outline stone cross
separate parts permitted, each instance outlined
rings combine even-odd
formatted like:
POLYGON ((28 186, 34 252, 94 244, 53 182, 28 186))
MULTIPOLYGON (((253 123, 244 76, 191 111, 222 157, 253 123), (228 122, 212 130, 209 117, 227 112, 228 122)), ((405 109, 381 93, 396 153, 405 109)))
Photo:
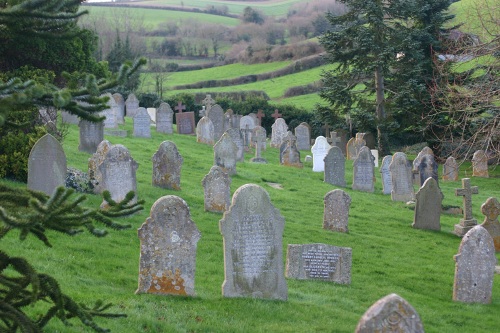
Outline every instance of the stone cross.
POLYGON ((460 220, 460 224, 455 225, 455 229, 454 233, 459 236, 463 236, 473 227, 477 224, 477 220, 472 217, 472 194, 478 194, 478 186, 470 186, 470 178, 462 178, 462 184, 463 188, 459 189, 455 189, 455 196, 463 196, 463 203, 464 217, 460 220))
POLYGON ((275 109, 274 113, 270 116, 272 117, 276 120, 277 118, 281 118, 282 116, 283 115, 279 113, 278 109, 275 109))
POLYGON ((182 104, 182 101, 179 101, 177 106, 174 109, 178 111, 178 113, 182 113, 182 111, 186 109, 186 106, 182 104))
POLYGON ((208 113, 208 112, 215 103, 215 100, 211 98, 211 95, 209 94, 207 94, 206 97, 202 102, 205 106, 205 112, 208 113))
POLYGON ((330 132, 330 139, 329 137, 328 141, 332 146, 336 146, 339 147, 339 143, 341 142, 341 138, 337 137, 337 132, 333 131, 334 132, 330 132))
POLYGON ((259 126, 262 126, 262 118, 266 117, 262 110, 260 109, 259 109, 257 114, 256 115, 257 119, 258 117, 259 122, 259 126))
POLYGON ((485 216, 484 222, 480 225, 488 231, 490 235, 493 239, 496 252, 500 252, 500 223, 498 217, 500 214, 500 204, 496 198, 490 196, 486 201, 481 207, 481 211, 485 216))
POLYGON ((255 157, 250 160, 251 162, 256 163, 267 163, 267 160, 261 157, 261 155, 262 143, 265 142, 266 138, 265 129, 260 126, 255 128, 255 134, 252 138, 252 139, 255 143, 255 157))

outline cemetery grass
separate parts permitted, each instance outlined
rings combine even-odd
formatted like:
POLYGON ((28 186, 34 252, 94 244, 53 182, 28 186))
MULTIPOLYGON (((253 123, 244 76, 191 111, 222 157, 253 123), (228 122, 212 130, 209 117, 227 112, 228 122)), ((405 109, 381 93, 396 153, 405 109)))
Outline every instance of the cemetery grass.
MULTIPOLYGON (((461 240, 452 234, 453 226, 462 217, 455 215, 441 215, 442 230, 437 232, 412 229, 413 211, 403 203, 391 201, 382 191, 379 169, 375 169, 376 182, 375 193, 352 191, 352 162, 348 161, 346 167, 347 193, 353 198, 349 214, 349 233, 336 233, 322 229, 324 195, 337 187, 323 182, 323 173, 312 173, 312 163, 306 162, 303 169, 279 166, 278 149, 267 148, 263 155, 270 163, 266 165, 248 163, 252 153, 246 154, 244 163, 237 164, 237 175, 232 177, 231 193, 244 184, 253 183, 262 186, 269 194, 272 203, 286 219, 283 240, 284 263, 287 244, 321 243, 352 248, 352 283, 347 285, 316 281, 303 281, 288 279, 288 302, 222 297, 221 288, 224 278, 222 237, 217 224, 223 215, 203 212, 203 189, 200 182, 213 164, 213 150, 211 146, 197 143, 195 136, 158 134, 152 129, 152 139, 105 137, 113 144, 124 144, 139 164, 137 175, 138 195, 145 203, 143 212, 119 221, 132 225, 130 229, 110 232, 108 236, 99 239, 85 233, 72 237, 49 231, 53 248, 47 248, 32 237, 23 242, 18 242, 18 235, 10 234, 2 240, 3 248, 13 255, 28 257, 37 270, 57 276, 63 291, 82 303, 91 305, 96 298, 113 303, 112 311, 127 314, 126 318, 97 320, 99 324, 116 332, 352 332, 363 314, 376 300, 395 292, 411 303, 421 317, 426 332, 493 332, 498 330, 500 305, 500 277, 495 275, 492 303, 488 305, 469 305, 451 301, 455 264, 453 259, 461 240), (178 195, 189 204, 192 219, 202 232, 197 251, 195 288, 197 296, 192 298, 134 293, 137 287, 140 249, 137 230, 145 220, 154 202, 163 195, 178 195), (181 191, 174 191, 151 187, 152 156, 164 140, 174 141, 184 159, 181 175, 181 191), (270 187, 268 183, 282 184, 282 190, 270 187)), ((492 179, 472 178, 471 184, 479 186, 479 194, 473 197, 474 217, 481 221, 480 205, 490 196, 500 198, 500 169, 490 170, 492 179)), ((89 155, 78 151, 78 127, 71 124, 64 144, 68 165, 86 171, 89 155)), ((444 196, 443 205, 461 206, 461 198, 454 196, 454 189, 462 186, 460 182, 440 183, 444 196)), ((78 324, 68 328, 54 319, 47 327, 47 332, 92 332, 78 324)), ((471 176, 471 168, 469 162, 461 165, 460 177, 471 176)), ((103 199, 88 194, 88 206, 97 207, 103 199)), ((125 129, 132 133, 131 119, 127 118, 125 129)), ((301 159, 311 152, 301 151, 301 159)), ((24 184, 8 182, 18 187, 24 184)), ((38 309, 27 309, 36 314, 38 309)))

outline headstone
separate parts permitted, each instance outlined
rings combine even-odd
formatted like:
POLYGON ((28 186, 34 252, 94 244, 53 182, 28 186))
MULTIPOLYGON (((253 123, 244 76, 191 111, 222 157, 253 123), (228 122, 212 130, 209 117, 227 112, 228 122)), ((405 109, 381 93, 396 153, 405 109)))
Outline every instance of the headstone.
POLYGON ((262 110, 260 109, 259 109, 257 114, 256 115, 256 116, 258 120, 258 126, 262 126, 262 118, 265 118, 266 117, 262 110))
POLYGON ((262 142, 266 143, 265 142, 266 138, 266 132, 264 128, 260 126, 258 126, 254 128, 254 133, 252 139, 254 140, 256 149, 255 150, 255 156, 249 160, 251 161, 249 162, 256 163, 267 163, 266 159, 262 158, 261 153, 262 142))
POLYGON ((366 311, 360 320, 355 330, 355 333, 396 332, 401 333, 424 333, 423 325, 419 316, 415 309, 403 298, 396 294, 390 294, 377 301, 366 311))
POLYGON ((283 248, 282 239, 285 222, 279 211, 272 204, 268 193, 260 186, 253 184, 247 184, 242 186, 234 193, 231 205, 220 221, 220 230, 223 236, 224 252, 224 266, 225 278, 222 288, 223 297, 245 297, 286 300, 288 293, 284 272, 283 261, 283 248))
POLYGON ((424 184, 416 194, 416 204, 414 214, 414 221, 412 225, 412 228, 434 230, 441 231, 440 218, 442 201, 444 197, 435 179, 430 176, 424 183, 424 184))
POLYGON ((365 135, 365 133, 357 133, 355 138, 348 141, 347 148, 346 147, 347 151, 348 160, 354 160, 358 157, 357 156, 362 148, 362 147, 366 146, 366 142, 363 138, 365 135))
POLYGON ((79 124, 80 118, 76 115, 70 113, 66 111, 61 111, 61 115, 62 121, 63 123, 72 124, 79 124))
POLYGON ((226 130, 226 131, 238 148, 236 157, 238 162, 243 162, 244 160, 244 146, 243 137, 241 132, 239 128, 230 128, 226 130))
POLYGON ((322 136, 318 136, 320 137, 317 137, 314 144, 311 149, 311 151, 313 155, 313 167, 312 171, 317 172, 323 172, 325 167, 324 163, 324 159, 328 153, 328 152, 331 147, 328 143, 326 138, 322 136))
POLYGON ((339 189, 335 189, 327 193, 324 198, 324 208, 323 225, 323 229, 339 232, 348 233, 348 221, 349 209, 351 202, 351 197, 344 191, 339 189))
POLYGON ((443 175, 442 180, 445 181, 457 181, 458 179, 458 172, 459 168, 456 159, 451 156, 446 159, 445 165, 444 163, 443 168, 443 175))
POLYGON ((254 122, 254 126, 260 126, 258 125, 259 123, 259 119, 258 121, 257 114, 255 113, 249 113, 248 116, 252 118, 254 122))
POLYGON ((295 128, 295 135, 297 138, 297 149, 301 150, 305 150, 309 151, 311 147, 310 144, 311 139, 309 127, 304 123, 301 123, 300 125, 295 128))
POLYGON ((152 126, 156 126, 156 108, 146 108, 147 112, 150 118, 150 125, 152 126))
POLYGON ((116 93, 111 96, 114 98, 117 108, 116 117, 118 125, 119 124, 124 124, 125 108, 125 101, 123 97, 120 93, 116 93))
MULTIPOLYGON (((111 195, 111 199, 117 202, 121 201, 125 198, 127 193, 131 191, 137 192, 136 172, 138 165, 136 161, 131 157, 127 148, 122 145, 112 145, 101 164, 99 165, 99 169, 102 175, 102 181, 104 190, 108 190, 111 195)), ((103 207, 107 204, 103 203, 103 207)))
POLYGON ((263 151, 267 150, 267 144, 266 140, 267 136, 267 133, 264 127, 260 126, 255 126, 252 131, 251 136, 252 140, 250 142, 250 146, 254 148, 256 148, 256 146, 255 144, 257 141, 253 139, 255 137, 256 133, 255 133, 257 128, 259 128, 259 132, 263 130, 264 139, 259 141, 261 145, 260 147, 261 151, 263 151))
POLYGON ((330 135, 328 139, 327 137, 329 143, 333 146, 339 147, 339 144, 341 140, 338 136, 337 138, 337 132, 333 131, 329 133, 331 134, 330 135))
POLYGON ((214 99, 212 98, 210 94, 207 94, 205 98, 202 102, 205 107, 205 112, 208 112, 211 108, 216 103, 214 99))
POLYGON ((369 150, 374 158, 374 163, 376 168, 380 167, 379 166, 378 159, 379 161, 379 155, 378 150, 374 149, 369 150))
POLYGON ((196 258, 197 244, 201 235, 195 224, 191 219, 189 208, 186 202, 178 196, 168 195, 160 198, 152 206, 150 215, 138 230, 138 234, 140 241, 140 260, 138 288, 136 294, 145 293, 169 295, 184 295, 195 296, 195 291, 194 285, 195 279, 196 258))
POLYGON ((105 190, 101 172, 99 167, 105 159, 107 154, 112 146, 108 140, 103 140, 97 147, 96 151, 88 161, 88 175, 90 179, 94 186, 93 190, 95 194, 100 194, 105 190))
POLYGON ((487 230, 481 226, 475 226, 468 231, 464 236, 459 247, 458 254, 453 257, 456 262, 455 271, 455 276, 453 288, 453 300, 466 303, 482 303, 486 304, 491 303, 491 299, 495 266, 497 262, 493 240, 487 230))
POLYGON ((133 135, 134 137, 145 138, 151 138, 151 134, 150 123, 151 120, 149 115, 146 109, 142 107, 140 107, 137 112, 136 114, 133 118, 133 135))
POLYGON ((332 146, 329 150, 327 154, 324 159, 324 182, 337 186, 346 187, 345 174, 345 158, 340 148, 336 146, 332 146))
POLYGON ((30 152, 28 162, 28 176, 27 187, 31 190, 41 191, 50 196, 53 194, 57 187, 65 186, 66 175, 67 171, 67 164, 66 157, 62 145, 51 134, 45 134, 35 143, 30 152))
POLYGON ((325 244, 289 244, 287 252, 286 269, 286 277, 302 280, 320 280, 334 282, 347 285, 351 283, 352 248, 332 246, 325 244))
POLYGON ((374 192, 374 165, 373 156, 367 146, 363 146, 359 152, 356 158, 353 163, 353 179, 352 190, 358 190, 368 192, 374 192))
POLYGON ((271 141, 270 146, 276 148, 280 148, 281 144, 283 143, 288 131, 288 127, 284 119, 282 118, 278 118, 272 126, 272 128, 271 141))
POLYGON ((236 167, 238 148, 231 138, 228 133, 224 133, 218 142, 214 146, 214 164, 219 166, 226 172, 230 175, 236 174, 236 167))
POLYGON ((109 129, 113 129, 118 128, 117 119, 117 108, 118 108, 114 99, 110 93, 108 93, 104 95, 109 98, 107 104, 108 108, 104 110, 103 110, 99 113, 100 115, 105 117, 104 121, 104 128, 109 129))
POLYGON ((247 115, 248 116, 243 116, 240 121, 240 129, 242 132, 243 137, 244 141, 245 151, 246 149, 247 151, 251 144, 252 140, 252 132, 255 127, 255 123, 251 117, 247 115))
POLYGON ((187 108, 179 101, 178 105, 174 108, 179 112, 175 114, 177 129, 178 134, 185 134, 187 135, 195 133, 195 121, 194 112, 182 112, 187 108))
POLYGON ((296 138, 289 130, 288 140, 283 143, 284 149, 280 153, 280 159, 282 165, 296 167, 301 168, 304 166, 300 160, 300 153, 296 146, 296 138))
POLYGON ((132 93, 133 94, 129 94, 127 99, 125 102, 126 111, 126 115, 127 117, 131 117, 133 118, 136 114, 138 110, 139 106, 139 101, 136 96, 132 93))
POLYGON ((173 116, 174 112, 173 111, 168 103, 162 102, 156 112, 156 130, 158 133, 171 134, 173 133, 173 116))
POLYGON ((422 185, 420 176, 419 171, 420 173, 420 164, 423 157, 423 156, 428 155, 434 155, 432 149, 426 146, 419 152, 417 156, 413 162, 412 167, 413 180, 414 184, 420 187, 422 185))
POLYGON ((230 192, 231 177, 227 173, 226 174, 220 166, 212 166, 208 174, 203 178, 202 183, 204 190, 204 207, 205 211, 220 213, 223 213, 229 209, 231 197, 230 192))
POLYGON ((389 167, 392 160, 392 155, 386 155, 382 160, 382 162, 380 170, 382 181, 383 190, 383 194, 391 194, 392 190, 392 178, 391 173, 389 167))
POLYGON ((81 151, 92 154, 96 152, 98 145, 103 141, 104 137, 104 126, 103 122, 93 122, 87 121, 82 119, 79 124, 79 143, 78 150, 81 151))
POLYGON ((367 133, 363 133, 363 137, 361 138, 365 141, 365 145, 370 148, 370 150, 376 149, 375 148, 376 144, 376 140, 374 135, 372 133, 368 132, 367 133))
POLYGON ((473 172, 473 176, 478 177, 488 178, 489 177, 488 168, 488 158, 486 154, 483 150, 479 150, 474 153, 472 160, 473 172))
POLYGON ((486 201, 481 207, 481 211, 485 216, 484 222, 480 225, 488 231, 493 240, 496 252, 500 252, 500 223, 498 217, 500 214, 500 204, 496 198, 490 197, 486 201))
POLYGON ((356 152, 355 143, 356 139, 354 138, 350 138, 346 144, 347 160, 354 160, 356 156, 356 152))
POLYGON ((346 146, 349 139, 349 132, 343 129, 337 129, 335 132, 337 137, 340 139, 338 145, 341 149, 345 157, 347 154, 346 146))
POLYGON ((389 166, 390 171, 392 179, 392 186, 391 197, 392 201, 401 201, 406 202, 411 201, 415 199, 415 197, 412 180, 412 170, 411 165, 407 159, 406 155, 402 152, 398 152, 393 155, 392 160, 389 166))
POLYGON ((422 156, 418 169, 420 178, 420 182, 421 186, 423 185, 426 180, 426 179, 430 177, 434 179, 438 182, 438 165, 434 159, 434 155, 427 154, 422 156))
POLYGON ((197 142, 200 143, 212 145, 215 143, 214 138, 214 126, 211 120, 207 116, 203 116, 199 121, 196 127, 197 142))
POLYGON ((275 123, 277 119, 282 117, 282 114, 279 113, 278 109, 275 109, 273 114, 270 116, 275 119, 275 123))
POLYGON ((224 132, 224 112, 222 108, 217 104, 214 104, 207 112, 207 117, 212 121, 214 129, 214 141, 217 142, 220 138, 224 132))
MULTIPOLYGON (((234 115, 234 113, 232 109, 228 109, 224 114, 224 125, 223 127, 224 131, 229 130, 227 129, 233 128, 233 123, 232 119, 234 115)), ((237 128, 239 129, 239 125, 237 128)))
POLYGON ((180 190, 180 186, 181 170, 183 162, 183 158, 180 154, 174 142, 170 141, 163 141, 160 145, 158 149, 152 158, 153 165, 152 176, 152 185, 163 188, 175 190, 180 190))
POLYGON ((463 219, 460 219, 460 223, 454 226, 454 233, 461 237, 465 235, 470 229, 477 225, 477 220, 473 218, 472 213, 472 194, 478 194, 478 186, 470 186, 470 178, 462 178, 462 184, 463 188, 459 189, 455 189, 455 196, 463 196, 463 210, 464 214, 463 219))

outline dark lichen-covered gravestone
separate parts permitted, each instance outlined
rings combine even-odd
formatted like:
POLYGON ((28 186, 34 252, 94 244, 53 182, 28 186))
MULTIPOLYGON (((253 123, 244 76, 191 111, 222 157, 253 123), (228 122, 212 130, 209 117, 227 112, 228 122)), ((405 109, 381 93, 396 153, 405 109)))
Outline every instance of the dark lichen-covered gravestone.
POLYGON ((160 145, 157 151, 152 158, 153 164, 152 181, 152 185, 163 188, 176 190, 180 190, 181 169, 183 162, 183 158, 180 154, 174 142, 170 141, 163 141, 160 145))
POLYGON ((205 211, 220 213, 224 213, 230 206, 230 190, 231 178, 228 174, 224 172, 222 168, 218 166, 212 166, 208 174, 203 178, 202 183, 204 190, 204 205, 205 211))

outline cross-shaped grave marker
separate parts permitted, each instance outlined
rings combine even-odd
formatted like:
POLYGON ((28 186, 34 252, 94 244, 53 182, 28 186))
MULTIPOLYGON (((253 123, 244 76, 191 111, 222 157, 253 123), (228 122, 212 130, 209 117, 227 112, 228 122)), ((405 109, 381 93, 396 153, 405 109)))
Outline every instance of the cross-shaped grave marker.
POLYGON ((205 105, 206 113, 208 113, 208 112, 215 103, 215 100, 211 98, 211 95, 209 94, 207 94, 205 99, 201 102, 205 105))
POLYGON ((257 114, 256 115, 257 119, 258 117, 259 122, 259 126, 262 126, 262 118, 266 117, 262 110, 260 109, 259 109, 257 114))
POLYGON ((177 106, 173 108, 179 112, 177 113, 182 113, 182 111, 186 109, 186 106, 182 104, 182 101, 179 101, 177 106))
POLYGON ((266 141, 266 136, 265 129, 260 126, 254 129, 254 136, 252 136, 252 141, 254 141, 256 149, 255 152, 255 157, 250 160, 251 162, 256 163, 267 163, 267 160, 261 157, 261 149, 262 143, 266 141))
POLYGON ((275 109, 274 113, 270 116, 273 117, 275 120, 282 117, 282 114, 279 113, 278 109, 275 109))
POLYGON ((486 201, 481 207, 481 212, 485 215, 485 219, 481 226, 485 228, 489 233, 493 239, 495 247, 496 252, 500 252, 500 223, 498 217, 500 214, 500 204, 496 198, 490 196, 486 201))
POLYGON ((339 147, 339 145, 337 145, 341 142, 341 138, 339 137, 337 137, 337 132, 333 131, 331 132, 330 133, 330 139, 328 141, 332 146, 336 146, 339 147))
POLYGON ((462 184, 463 188, 459 189, 455 189, 455 196, 463 196, 463 205, 464 215, 463 219, 460 219, 460 224, 455 225, 454 233, 461 237, 465 235, 469 230, 477 224, 477 220, 472 217, 472 194, 478 194, 478 186, 470 186, 470 178, 462 178, 462 184))

